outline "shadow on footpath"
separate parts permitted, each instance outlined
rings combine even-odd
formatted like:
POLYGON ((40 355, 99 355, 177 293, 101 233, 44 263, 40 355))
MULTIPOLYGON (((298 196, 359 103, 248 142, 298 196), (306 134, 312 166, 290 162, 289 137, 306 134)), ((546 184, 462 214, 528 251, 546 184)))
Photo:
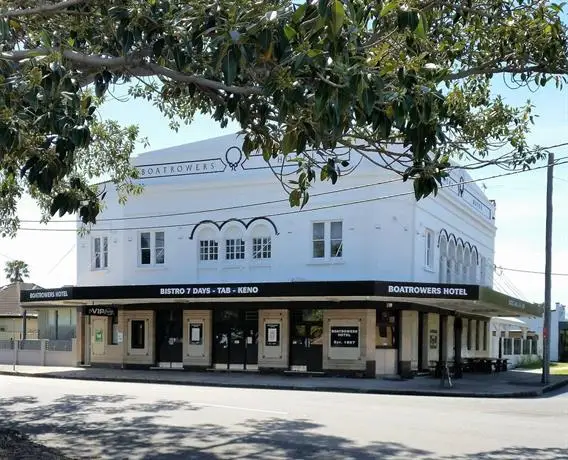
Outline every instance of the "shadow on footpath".
POLYGON ((203 408, 186 401, 164 400, 151 404, 139 404, 131 397, 124 395, 103 396, 97 395, 68 395, 44 405, 35 397, 0 398, 0 424, 33 436, 44 436, 53 440, 69 458, 142 458, 150 460, 215 459, 317 459, 360 460, 424 459, 491 460, 528 459, 551 460, 568 459, 567 449, 557 448, 539 449, 518 447, 486 452, 478 452, 463 456, 440 457, 430 452, 391 442, 375 442, 361 446, 346 438, 316 432, 323 425, 300 419, 294 420, 271 418, 261 420, 249 419, 240 426, 228 427, 200 422, 199 411, 203 408), (183 411, 188 427, 180 427, 167 423, 170 411, 183 411))

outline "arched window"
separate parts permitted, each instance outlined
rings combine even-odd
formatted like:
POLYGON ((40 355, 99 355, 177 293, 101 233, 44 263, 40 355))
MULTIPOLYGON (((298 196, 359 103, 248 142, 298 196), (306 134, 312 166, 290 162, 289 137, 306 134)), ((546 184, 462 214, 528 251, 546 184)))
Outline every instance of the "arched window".
POLYGON ((477 249, 474 247, 472 251, 471 257, 470 274, 469 276, 471 285, 472 284, 477 284, 478 264, 478 256, 477 249))
POLYGON ((450 240, 448 247, 448 253, 446 267, 446 283, 455 283, 454 268, 456 260, 456 245, 454 240, 450 240))
POLYGON ((445 235, 441 235, 439 242, 439 283, 446 283, 446 274, 447 252, 447 240, 445 235))
POLYGON ((480 260, 480 279, 479 283, 484 286, 487 285, 487 262, 485 257, 481 255, 480 260))
POLYGON ((468 284, 471 282, 470 277, 471 254, 471 252, 469 246, 465 247, 463 263, 462 276, 462 282, 468 284))
POLYGON ((454 267, 454 271, 455 275, 454 278, 454 282, 459 283, 463 282, 462 277, 464 261, 464 255, 462 243, 460 242, 457 247, 456 258, 456 263, 454 267))
POLYGON ((270 227, 265 224, 258 224, 249 230, 250 237, 252 256, 253 261, 272 259, 272 233, 270 227))
POLYGON ((242 228, 235 225, 231 225, 227 230, 223 232, 223 236, 225 247, 224 258, 227 260, 244 260, 246 252, 245 253, 246 246, 242 228))
POLYGON ((210 227, 204 227, 199 230, 197 241, 198 239, 198 257, 200 262, 204 262, 217 261, 219 258, 219 251, 218 230, 210 227))

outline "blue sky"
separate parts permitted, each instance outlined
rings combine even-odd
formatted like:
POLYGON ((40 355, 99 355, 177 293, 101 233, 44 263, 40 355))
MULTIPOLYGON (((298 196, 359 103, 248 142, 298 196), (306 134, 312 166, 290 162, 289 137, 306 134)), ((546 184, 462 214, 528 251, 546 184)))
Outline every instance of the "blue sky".
MULTIPOLYGON (((544 271, 546 168, 517 175, 484 181, 486 195, 497 202, 497 212, 496 265, 508 268, 537 271, 544 271)), ((30 265, 32 281, 46 287, 75 284, 75 234, 68 232, 42 232, 21 230, 17 238, 0 240, 0 265, 10 258, 20 258, 30 265)), ((214 121, 198 116, 190 126, 182 127, 178 133, 172 132, 157 109, 142 101, 119 102, 110 99, 101 112, 103 117, 116 119, 125 124, 132 123, 140 125, 142 135, 150 140, 150 149, 157 149, 204 139, 236 131, 235 125, 222 130, 214 121)), ((520 104, 531 98, 539 117, 530 137, 531 141, 543 145, 557 144, 568 141, 568 89, 561 92, 552 87, 546 87, 533 94, 526 89, 510 90, 499 80, 494 86, 510 103, 520 104)), ((563 200, 568 194, 568 164, 555 168, 554 195, 554 214, 553 273, 568 273, 568 212, 563 200)), ((495 288, 531 301, 542 302, 544 294, 544 276, 537 274, 520 273, 504 270, 495 274, 495 288)), ((568 303, 568 276, 553 276, 553 302, 568 303)), ((20 205, 20 218, 38 220, 39 214, 32 202, 25 200, 20 205)), ((497 168, 485 168, 473 173, 474 178, 479 179, 504 172, 497 168)), ((568 156, 568 148, 562 148, 555 151, 557 157, 568 156)), ((50 224, 48 229, 57 228, 58 224, 50 224)), ((24 228, 32 225, 24 224, 24 228)))

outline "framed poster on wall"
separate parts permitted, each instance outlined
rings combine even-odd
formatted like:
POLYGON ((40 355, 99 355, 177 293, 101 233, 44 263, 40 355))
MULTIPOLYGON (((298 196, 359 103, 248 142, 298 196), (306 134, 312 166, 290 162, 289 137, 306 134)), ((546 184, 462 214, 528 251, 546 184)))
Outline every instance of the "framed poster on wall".
POLYGON ((280 323, 266 323, 265 328, 265 346, 280 346, 280 323))
POLYGON ((438 348, 438 331, 436 330, 430 330, 429 345, 430 349, 434 349, 438 348))
POLYGON ((203 323, 189 323, 189 345, 203 345, 203 323))
POLYGON ((359 327, 353 326, 332 326, 330 329, 330 347, 351 348, 355 348, 359 347, 359 327))

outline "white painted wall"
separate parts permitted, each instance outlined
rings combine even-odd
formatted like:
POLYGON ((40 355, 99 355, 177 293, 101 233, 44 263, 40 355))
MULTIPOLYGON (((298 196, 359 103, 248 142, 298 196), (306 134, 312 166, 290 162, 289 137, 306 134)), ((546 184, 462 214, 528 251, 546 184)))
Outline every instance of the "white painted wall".
MULTIPOLYGON (((424 229, 432 229, 436 241, 442 230, 477 247, 492 265, 495 229, 494 208, 475 184, 466 184, 462 196, 457 193, 457 187, 441 190, 437 197, 415 202, 411 182, 393 181, 394 175, 351 153, 350 165, 358 164, 356 169, 343 175, 336 185, 318 182, 311 192, 311 199, 303 212, 289 207, 286 194, 262 159, 257 157, 238 163, 238 150, 229 148, 241 145, 241 140, 231 135, 140 155, 135 161, 145 178, 139 181, 145 186, 143 195, 129 199, 126 205, 118 205, 113 189, 107 184, 106 207, 90 235, 77 238, 78 285, 156 284, 219 281, 235 282, 309 280, 388 280, 438 282, 438 251, 435 246, 433 270, 424 268, 424 229), (220 242, 219 255, 224 256, 223 242, 227 234, 241 232, 247 247, 247 259, 243 261, 220 260, 212 263, 199 262, 199 232, 208 230, 220 242), (312 258, 312 222, 334 220, 343 221, 343 257, 339 259, 316 260, 312 258), (165 264, 151 267, 139 265, 139 233, 141 228, 165 232, 165 264), (264 261, 251 260, 251 236, 258 231, 268 231, 272 241, 272 258, 264 261), (222 222, 237 218, 248 223, 253 217, 268 216, 276 224, 277 236, 269 223, 258 221, 246 231, 238 222, 219 231, 212 225, 199 226, 190 240, 196 224, 204 220, 222 222), (93 237, 108 237, 108 267, 99 270, 93 267, 93 237), (194 172, 199 164, 199 174, 147 178, 150 171, 155 175, 156 163, 169 174, 187 166, 178 162, 197 161, 192 166, 194 172), (174 213, 178 216, 143 218, 174 213), (490 213, 484 216, 479 210, 479 205, 490 213), (229 160, 236 166, 234 170, 228 166, 229 160), (225 171, 210 173, 224 167, 225 171)), ((459 181, 460 174, 453 170, 452 180, 459 181)))

